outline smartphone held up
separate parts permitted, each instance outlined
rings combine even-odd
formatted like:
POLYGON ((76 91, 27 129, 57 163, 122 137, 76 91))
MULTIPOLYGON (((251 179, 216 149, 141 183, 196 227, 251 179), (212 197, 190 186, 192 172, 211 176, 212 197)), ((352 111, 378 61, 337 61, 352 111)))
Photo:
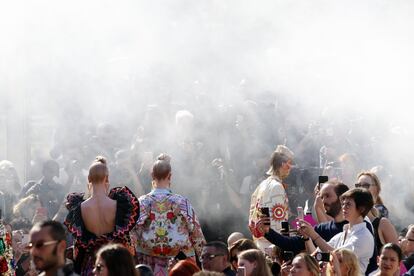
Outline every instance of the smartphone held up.
POLYGON ((320 190, 322 184, 328 182, 329 179, 328 176, 324 175, 322 175, 318 177, 318 189, 320 190))
POLYGON ((270 226, 270 213, 269 207, 261 207, 260 210, 261 216, 264 218, 268 218, 269 220, 268 222, 264 223, 264 225, 270 226))

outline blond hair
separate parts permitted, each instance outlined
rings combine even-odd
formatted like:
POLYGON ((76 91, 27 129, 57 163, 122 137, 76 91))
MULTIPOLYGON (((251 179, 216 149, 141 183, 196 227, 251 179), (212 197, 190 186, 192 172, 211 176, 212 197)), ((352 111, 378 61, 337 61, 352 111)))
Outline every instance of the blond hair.
MULTIPOLYGON (((350 250, 345 248, 341 248, 334 251, 337 255, 340 254, 342 258, 342 262, 340 262, 340 263, 341 268, 344 264, 348 269, 348 272, 346 276, 362 276, 358 260, 356 255, 350 250)), ((328 271, 327 269, 329 275, 334 275, 335 273, 333 272, 333 268, 329 263, 328 267, 328 271)))
POLYGON ((101 156, 97 156, 89 168, 88 181, 91 183, 98 183, 102 181, 107 177, 108 177, 109 173, 107 165, 107 162, 105 158, 101 156))
POLYGON ((358 174, 357 179, 358 179, 362 176, 366 176, 370 177, 376 187, 377 187, 378 193, 375 197, 374 204, 375 205, 379 204, 383 205, 383 203, 382 199, 379 194, 380 194, 381 190, 381 183, 379 179, 375 173, 368 171, 363 171, 358 174))

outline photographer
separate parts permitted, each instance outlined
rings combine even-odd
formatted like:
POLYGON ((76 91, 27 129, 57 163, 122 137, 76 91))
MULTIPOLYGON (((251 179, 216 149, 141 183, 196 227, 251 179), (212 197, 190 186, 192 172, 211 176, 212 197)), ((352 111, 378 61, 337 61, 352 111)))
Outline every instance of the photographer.
POLYGON ((373 200, 371 195, 367 190, 355 188, 349 191, 340 196, 344 218, 350 223, 345 226, 343 232, 339 233, 327 242, 316 232, 310 224, 302 220, 300 222, 300 232, 303 236, 311 238, 305 242, 307 250, 310 253, 315 251, 314 242, 320 251, 332 251, 338 248, 347 248, 353 251, 358 257, 362 273, 366 272, 371 257, 373 256, 375 244, 373 236, 366 226, 364 218, 373 206, 373 200))
MULTIPOLYGON (((321 199, 325 209, 326 214, 334 218, 334 220, 318 224, 314 228, 315 232, 325 240, 329 240, 337 234, 342 232, 343 227, 347 222, 344 218, 341 209, 341 203, 339 197, 349 189, 345 184, 337 182, 328 182, 323 185, 320 194, 321 199)), ((305 241, 302 237, 298 236, 287 237, 275 231, 265 224, 267 218, 263 218, 257 223, 258 231, 262 232, 267 240, 279 247, 285 251, 292 251, 296 254, 304 250, 305 250, 305 241)))

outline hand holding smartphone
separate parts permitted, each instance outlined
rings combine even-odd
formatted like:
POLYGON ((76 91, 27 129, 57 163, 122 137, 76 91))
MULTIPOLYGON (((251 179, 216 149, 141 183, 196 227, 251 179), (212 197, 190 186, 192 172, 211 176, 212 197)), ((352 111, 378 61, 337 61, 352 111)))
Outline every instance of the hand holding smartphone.
POLYGON ((299 220, 303 220, 304 218, 304 212, 303 207, 299 206, 297 208, 297 219, 299 220))
POLYGON ((261 215, 262 213, 262 217, 267 218, 269 219, 269 221, 265 223, 264 224, 264 225, 269 226, 270 226, 270 215, 269 207, 261 207, 260 210, 261 215))
POLYGON ((330 252, 317 252, 315 255, 315 259, 318 261, 323 262, 329 262, 330 260, 330 252))
POLYGON ((291 251, 284 251, 282 255, 282 259, 284 262, 288 262, 292 261, 294 257, 294 253, 291 251))
POLYGON ((321 184, 328 182, 329 179, 328 176, 324 175, 320 176, 318 178, 318 187, 319 191, 321 187, 321 184))
POLYGON ((245 267, 238 267, 237 272, 237 276, 246 276, 246 274, 245 267))

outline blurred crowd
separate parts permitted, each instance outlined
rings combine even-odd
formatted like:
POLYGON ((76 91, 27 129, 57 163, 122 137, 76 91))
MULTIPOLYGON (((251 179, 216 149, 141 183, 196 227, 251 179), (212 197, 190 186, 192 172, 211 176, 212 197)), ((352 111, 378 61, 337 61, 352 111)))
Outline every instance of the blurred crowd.
MULTIPOLYGON (((220 272, 227 268, 237 272, 237 262, 232 262, 232 257, 252 262, 260 262, 262 255, 256 252, 232 254, 232 244, 226 244, 231 233, 238 232, 245 238, 255 240, 255 229, 249 228, 249 211, 252 195, 260 183, 268 178, 269 163, 277 145, 284 145, 292 151, 289 173, 282 180, 288 201, 286 220, 293 226, 297 221, 297 206, 305 207, 304 213, 310 213, 317 224, 335 220, 335 216, 326 214, 328 204, 324 204, 319 189, 314 188, 320 175, 326 175, 330 181, 344 183, 349 189, 376 186, 377 190, 371 190, 374 211, 364 214, 372 225, 375 219, 384 217, 386 222, 381 222, 379 238, 383 245, 390 243, 401 245, 403 256, 391 245, 389 250, 396 252, 400 260, 411 257, 411 226, 414 211, 412 181, 412 166, 409 162, 394 164, 396 156, 385 156, 380 149, 382 141, 392 135, 387 126, 378 124, 375 128, 367 128, 368 119, 358 115, 351 115, 346 119, 335 116, 335 110, 328 110, 302 118, 294 114, 305 107, 296 102, 266 94, 262 96, 233 105, 216 105, 209 103, 207 97, 198 99, 200 106, 160 105, 148 105, 134 128, 122 124, 104 123, 93 125, 82 120, 81 110, 73 113, 70 119, 55 130, 53 143, 47 150, 48 156, 38 156, 33 152, 27 171, 25 184, 20 181, 14 164, 7 160, 0 161, 0 206, 3 223, 12 235, 14 258, 13 268, 17 275, 24 275, 31 269, 29 251, 25 249, 30 239, 29 233, 34 225, 50 220, 64 223, 68 215, 67 194, 84 192, 86 198, 90 196, 89 179, 91 162, 98 154, 107 158, 109 188, 125 186, 138 198, 154 191, 154 163, 160 153, 167 152, 171 157, 171 189, 173 193, 184 196, 193 206, 206 243, 213 242, 214 252, 209 252, 207 258, 227 256, 219 269, 211 269, 220 272), (389 237, 390 231, 395 231, 395 237, 389 237), (406 175, 398 177, 404 171, 406 175)), ((289 271, 295 271, 301 262, 310 268, 314 262, 308 258, 305 248, 284 250, 280 243, 269 238, 269 246, 265 248, 252 244, 250 250, 262 250, 265 264, 268 260, 279 265, 279 273, 286 273, 288 265, 283 260, 284 252, 294 252, 295 257, 290 259, 289 271)), ((342 259, 353 258, 352 252, 330 249, 330 264, 321 268, 327 271, 339 269, 342 259)), ((193 261, 196 267, 209 267, 201 261, 206 253, 204 247, 193 261)), ((383 247, 379 246, 375 250, 378 257, 385 252, 383 247)), ((67 237, 67 248, 74 244, 75 238, 67 237)), ((248 264, 243 275, 268 275, 264 274, 250 274, 248 264)), ((297 235, 314 234, 308 230, 297 235)), ((406 270, 410 269, 410 259, 406 263, 406 270)), ((320 265, 316 264, 316 270, 320 273, 320 265)))

